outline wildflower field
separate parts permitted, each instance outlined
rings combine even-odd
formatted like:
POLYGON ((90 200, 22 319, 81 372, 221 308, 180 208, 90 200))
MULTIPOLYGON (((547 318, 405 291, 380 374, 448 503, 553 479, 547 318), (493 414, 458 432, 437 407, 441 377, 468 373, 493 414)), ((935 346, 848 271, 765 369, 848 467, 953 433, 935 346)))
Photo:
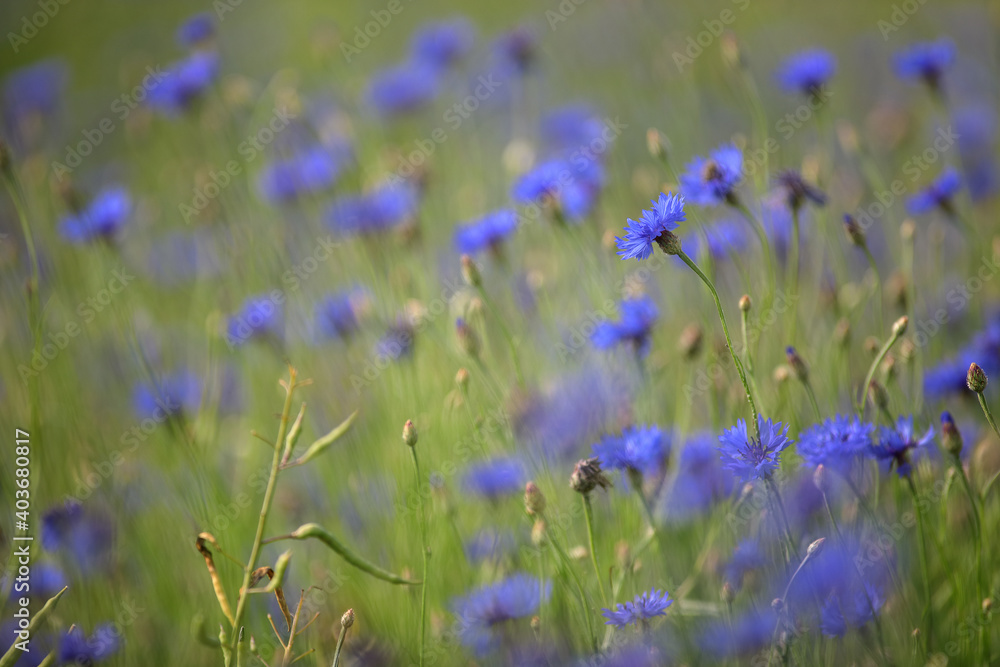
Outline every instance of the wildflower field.
POLYGON ((1000 223, 1000 3, 991 0, 816 3, 759 0, 458 3, 439 0, 299 3, 9 0, 0 7, 0 335, 0 667, 77 665, 290 666, 1000 665, 1000 629, 994 607, 1000 587, 1000 223))

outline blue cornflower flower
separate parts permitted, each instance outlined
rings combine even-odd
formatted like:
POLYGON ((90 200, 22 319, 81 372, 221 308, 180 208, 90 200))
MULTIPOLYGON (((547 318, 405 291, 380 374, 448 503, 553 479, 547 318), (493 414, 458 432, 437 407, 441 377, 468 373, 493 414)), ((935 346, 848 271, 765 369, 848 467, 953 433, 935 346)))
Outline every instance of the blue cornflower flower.
POLYGON ((833 467, 843 470, 857 457, 865 454, 870 446, 874 426, 866 422, 861 422, 855 417, 848 417, 838 415, 812 426, 799 435, 797 450, 809 467, 815 467, 822 464, 827 467, 833 467))
POLYGON ((193 371, 183 369, 174 373, 166 375, 160 378, 156 387, 138 385, 133 392, 133 409, 140 418, 152 418, 161 420, 173 414, 184 413, 190 415, 196 413, 200 405, 202 395, 200 378, 193 371))
POLYGON ((792 212, 788 205, 786 197, 781 191, 774 191, 764 196, 761 200, 761 223, 770 242, 779 254, 787 253, 790 247, 793 230, 793 219, 792 212))
POLYGON ((732 558, 725 568, 724 579, 736 592, 741 589, 745 575, 749 572, 763 566, 765 561, 758 542, 752 539, 747 539, 740 542, 733 551, 732 558))
POLYGON ((795 212, 808 200, 819 206, 824 206, 826 202, 826 197, 824 193, 814 186, 806 182, 799 172, 792 170, 784 170, 778 174, 775 180, 779 189, 784 195, 788 208, 795 212))
POLYGON ((869 446, 869 455, 877 460, 887 462, 889 472, 894 466, 899 477, 909 477, 912 468, 910 460, 910 451, 927 444, 933 439, 934 433, 933 427, 929 427, 923 435, 918 437, 913 430, 913 416, 902 416, 897 419, 896 427, 881 427, 878 442, 869 446))
POLYGON ((124 226, 132 210, 132 200, 127 190, 119 185, 100 191, 82 211, 63 218, 59 224, 59 231, 62 237, 72 243, 84 243, 96 240, 112 240, 124 226))
POLYGON ((708 159, 697 157, 688 164, 685 173, 680 175, 680 190, 686 200, 692 203, 703 206, 712 206, 725 203, 730 204, 735 203, 735 188, 742 179, 743 157, 739 149, 734 144, 726 144, 713 151, 708 159))
POLYGON ((581 163, 560 159, 552 159, 538 165, 520 177, 511 189, 511 197, 517 203, 524 205, 534 204, 552 208, 560 220, 579 222, 589 214, 596 201, 604 180, 604 169, 596 160, 586 160, 581 163))
POLYGON ((472 255, 487 249, 498 251, 504 239, 510 235, 517 229, 518 219, 516 211, 509 209, 501 209, 486 214, 478 219, 457 227, 454 233, 454 243, 456 248, 460 253, 472 255))
POLYGON ((338 232, 347 235, 361 235, 378 233, 410 223, 415 219, 419 206, 419 197, 416 188, 404 182, 399 183, 388 183, 366 194, 342 197, 334 201, 327 211, 326 218, 329 225, 338 232))
POLYGON ((428 106, 438 96, 440 89, 440 74, 437 68, 422 62, 406 62, 383 70, 373 75, 366 92, 366 99, 379 114, 386 117, 391 117, 413 112, 428 106))
POLYGON ((499 36, 493 44, 492 50, 501 70, 519 75, 526 74, 534 62, 536 57, 538 40, 534 31, 529 26, 520 26, 499 36))
POLYGON ((956 169, 947 166, 936 179, 922 190, 908 199, 906 203, 907 212, 914 216, 925 213, 935 208, 939 208, 948 215, 953 214, 954 210, 952 199, 961 187, 961 177, 956 169))
POLYGON ((616 237, 616 243, 619 250, 617 254, 624 260, 632 258, 639 260, 648 258, 653 252, 653 244, 657 242, 666 252, 667 234, 678 227, 677 223, 686 220, 684 209, 685 200, 682 196, 661 193, 658 199, 651 202, 654 207, 643 211, 639 220, 628 219, 624 237, 616 237))
POLYGON ((459 636, 462 644, 472 647, 481 655, 487 652, 494 644, 493 627, 505 622, 533 615, 551 592, 551 582, 543 582, 524 573, 515 573, 507 578, 472 591, 466 595, 453 599, 452 608, 458 620, 459 636))
POLYGON ((678 521, 686 521, 704 513, 716 502, 729 496, 735 484, 733 476, 723 468, 716 447, 718 437, 706 431, 687 436, 686 441, 677 458, 677 474, 668 494, 663 495, 661 511, 667 519, 678 521))
POLYGON ((408 319, 401 317, 392 325, 388 329, 376 343, 374 352, 375 356, 395 360, 408 357, 412 354, 413 349, 415 329, 408 319))
POLYGON ((637 298, 623 300, 620 305, 621 318, 618 322, 604 321, 598 323, 591 337, 592 344, 598 349, 608 349, 623 343, 631 343, 637 355, 644 357, 648 354, 651 346, 650 337, 659 313, 655 303, 646 294, 637 298))
POLYGON ((718 663, 727 657, 752 653, 770 644, 778 618, 770 608, 760 613, 753 611, 747 612, 731 620, 720 620, 710 623, 698 639, 699 648, 718 663))
POLYGON ((269 335, 280 339, 282 335, 282 306, 268 295, 262 295, 248 298, 237 312, 230 316, 227 325, 227 341, 233 346, 241 345, 251 338, 269 335))
POLYGON ((563 154, 588 147, 592 141, 601 138, 604 130, 604 123, 589 105, 583 104, 569 104, 548 112, 542 120, 541 125, 541 135, 545 143, 551 151, 563 154))
POLYGON ((653 589, 635 597, 633 601, 616 605, 614 610, 603 608, 602 614, 607 620, 605 624, 622 628, 629 624, 643 622, 658 616, 665 616, 665 610, 672 604, 673 600, 669 598, 669 593, 653 589))
POLYGON ((691 249, 686 252, 695 257, 700 256, 702 245, 706 245, 709 256, 716 260, 728 258, 734 252, 740 253, 745 246, 753 240, 744 221, 728 220, 721 220, 703 228, 702 233, 694 232, 685 237, 683 245, 691 249))
POLYGON ((219 64, 218 54, 213 51, 196 51, 187 58, 171 65, 164 71, 164 76, 151 87, 147 98, 151 107, 169 115, 176 115, 188 109, 199 96, 211 86, 218 76, 219 64))
POLYGON ((997 117, 992 107, 987 105, 974 105, 955 110, 952 115, 961 159, 965 184, 973 201, 981 201, 991 197, 1000 191, 1000 167, 996 159, 997 117))
POLYGON ((835 57, 828 51, 820 49, 801 51, 791 56, 784 61, 776 73, 777 80, 782 88, 788 92, 797 92, 818 98, 823 87, 836 72, 837 64, 835 57))
POLYGON ((524 465, 518 458, 497 458, 472 465, 466 471, 463 477, 463 488, 468 492, 477 494, 494 501, 501 496, 520 492, 527 481, 527 472, 524 465))
POLYGON ((44 562, 39 565, 33 567, 31 593, 45 599, 52 597, 66 586, 68 582, 65 574, 61 568, 54 564, 49 562, 44 562))
POLYGON ((724 432, 719 438, 721 445, 718 449, 725 467, 729 469, 743 482, 749 482, 756 479, 767 479, 778 468, 780 454, 791 442, 787 437, 788 425, 783 426, 781 422, 773 423, 771 419, 766 420, 762 417, 758 417, 760 440, 749 435, 746 422, 739 418, 736 426, 724 432))
POLYGON ((628 472, 650 473, 655 471, 669 455, 670 443, 668 436, 655 426, 632 426, 624 428, 620 436, 605 435, 599 443, 592 444, 593 456, 598 458, 605 469, 616 469, 628 472))
POLYGON ((213 18, 213 14, 208 12, 202 12, 189 17, 178 29, 176 35, 176 39, 179 44, 184 47, 193 47, 208 41, 214 37, 215 33, 215 22, 213 18))
POLYGON ((472 538, 464 542, 464 549, 466 557, 470 562, 478 562, 486 560, 497 560, 513 550, 516 544, 513 534, 508 531, 501 531, 491 528, 487 528, 480 531, 472 538))
POLYGON ((46 511, 42 516, 41 535, 42 546, 46 551, 63 553, 84 572, 108 565, 113 553, 114 532, 112 523, 105 516, 91 511, 87 511, 78 503, 67 503, 46 511))
POLYGON ((448 68, 464 58, 471 50, 474 44, 475 34, 472 24, 465 18, 457 17, 451 19, 428 23, 419 28, 413 35, 410 45, 410 53, 414 60, 438 68, 448 68))
POLYGON ((59 646, 59 664, 72 665, 92 665, 113 655, 119 649, 119 633, 113 624, 103 624, 96 628, 93 635, 89 638, 84 635, 81 629, 77 626, 61 638, 59 646))
POLYGON ((320 192, 334 185, 342 169, 342 165, 321 146, 315 146, 299 152, 287 159, 274 162, 264 167, 257 181, 259 191, 268 202, 278 204, 290 202, 309 194, 320 192))
POLYGON ((315 318, 318 334, 325 339, 346 339, 356 332, 360 325, 359 316, 369 308, 370 294, 368 290, 359 286, 328 295, 315 306, 315 318))
POLYGON ((3 91, 3 104, 4 116, 15 123, 33 115, 47 115, 56 111, 59 105, 67 78, 68 69, 64 61, 56 59, 45 59, 12 71, 4 80, 3 91))
POLYGON ((941 39, 936 41, 913 44, 895 53, 893 59, 894 70, 901 79, 921 79, 934 90, 938 87, 944 72, 953 62, 955 58, 955 46, 949 39, 941 39))
POLYGON ((877 614, 885 602, 884 594, 873 584, 867 580, 863 582, 864 589, 857 585, 845 591, 836 590, 829 595, 820 610, 820 628, 824 635, 835 637, 841 637, 846 634, 849 628, 858 628, 873 620, 872 607, 877 614))

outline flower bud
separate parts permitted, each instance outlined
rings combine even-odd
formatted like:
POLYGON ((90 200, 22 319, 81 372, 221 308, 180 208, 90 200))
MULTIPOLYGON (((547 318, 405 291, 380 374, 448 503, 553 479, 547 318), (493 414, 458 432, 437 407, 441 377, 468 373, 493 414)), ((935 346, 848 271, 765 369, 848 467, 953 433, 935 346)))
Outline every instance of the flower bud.
POLYGON ((676 235, 669 231, 663 231, 655 240, 662 251, 668 255, 678 255, 682 250, 681 240, 676 235))
POLYGON ((816 468, 813 475, 813 482, 816 488, 825 494, 829 491, 829 480, 827 471, 824 465, 820 464, 816 468))
POLYGON ((605 489, 613 485, 608 477, 602 471, 599 459, 595 457, 578 461, 574 468, 570 481, 570 486, 573 490, 585 495, 589 493, 599 486, 605 489))
POLYGON ((872 381, 869 387, 868 394, 873 404, 880 410, 887 410, 889 399, 885 387, 876 381, 872 381))
POLYGON ((702 327, 695 323, 687 325, 682 331, 678 343, 678 348, 684 358, 690 360, 697 356, 701 348, 703 337, 702 327))
POLYGON ((836 343, 842 347, 844 347, 849 344, 851 330, 850 321, 846 318, 842 318, 838 322, 834 330, 834 339, 836 343))
POLYGON ((797 353, 794 347, 788 346, 786 349, 786 358, 789 365, 799 380, 804 383, 808 382, 809 376, 808 369, 803 359, 797 353))
POLYGON ((464 253, 461 257, 461 270, 463 278, 468 285, 478 288, 482 285, 481 275, 477 266, 471 257, 464 253))
POLYGON ((349 608, 342 616, 341 620, 341 624, 344 629, 347 629, 353 626, 356 617, 353 608, 349 608))
POLYGON ((903 241, 906 242, 912 241, 915 235, 916 227, 914 221, 906 218, 900 226, 900 236, 903 241))
POLYGON ((721 51, 723 59, 729 66, 736 68, 742 68, 746 63, 736 35, 732 31, 727 31, 722 34, 720 42, 721 51))
POLYGON ((981 394, 985 389, 988 383, 988 378, 984 371, 977 363, 973 362, 968 369, 967 380, 967 386, 972 391, 981 394))
POLYGON ((524 501, 527 514, 534 516, 544 512, 546 505, 546 499, 538 487, 533 481, 528 481, 525 487, 524 501))
POLYGON ((670 145, 669 140, 665 137, 656 128, 651 128, 647 130, 647 147, 651 156, 660 160, 665 160, 668 156, 670 145))
POLYGON ((460 348, 471 357, 476 358, 479 352, 479 338, 464 319, 460 318, 456 320, 456 332, 460 348))
POLYGON ((402 433, 402 438, 405 444, 410 447, 414 447, 417 443, 418 439, 418 434, 416 429, 411 420, 407 420, 404 425, 402 433))
POLYGON ((774 369, 772 377, 774 382, 777 384, 783 384, 789 380, 791 376, 791 369, 786 365, 783 364, 778 366, 774 369))
POLYGON ((873 336, 868 336, 865 340, 863 344, 864 350, 873 357, 879 352, 880 346, 879 340, 873 336))
POLYGON ((892 326, 892 335, 897 338, 903 335, 907 329, 908 325, 908 316, 902 316, 894 322, 892 326))
POLYGON ((844 230, 849 241, 854 245, 858 247, 866 247, 866 238, 863 230, 854 217, 848 214, 844 214, 844 230))
POLYGON ((991 611, 993 606, 993 602, 991 598, 987 598, 982 601, 982 610, 984 614, 989 614, 991 611))
POLYGON ((809 557, 813 557, 817 555, 822 549, 825 542, 825 538, 819 538, 810 544, 807 549, 806 556, 809 557))
POLYGON ((463 391, 463 392, 467 390, 469 379, 469 373, 467 369, 463 367, 458 370, 455 377, 455 382, 459 389, 463 391))
POLYGON ((916 351, 916 345, 910 338, 904 338, 900 344, 900 355, 903 360, 908 363, 915 361, 916 351))
POLYGON ((949 411, 944 411, 941 415, 942 444, 945 450, 955 456, 959 456, 963 448, 963 443, 961 435, 949 411))
POLYGON ((721 599, 727 604, 731 604, 735 599, 736 595, 733 587, 730 582, 726 581, 723 585, 720 594, 721 599))
POLYGON ((747 313, 751 310, 752 304, 751 300, 749 295, 744 294, 739 300, 738 305, 741 312, 747 313))

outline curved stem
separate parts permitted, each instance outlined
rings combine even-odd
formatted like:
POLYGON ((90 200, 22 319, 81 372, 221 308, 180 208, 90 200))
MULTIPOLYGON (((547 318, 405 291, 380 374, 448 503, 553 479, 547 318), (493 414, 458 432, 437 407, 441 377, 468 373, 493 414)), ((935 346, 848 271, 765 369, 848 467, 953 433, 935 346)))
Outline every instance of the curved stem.
POLYGON ((863 243, 861 247, 863 248, 864 252, 875 277, 875 291, 878 321, 879 323, 878 330, 884 333, 885 322, 883 308, 883 289, 879 271, 875 260, 871 252, 866 243, 863 243))
POLYGON ((902 334, 902 331, 894 330, 891 336, 879 351, 868 370, 865 380, 860 393, 860 397, 856 407, 858 420, 863 419, 864 409, 869 387, 873 379, 877 368, 891 348, 902 334))
POLYGON ((592 564, 594 568, 602 598, 605 604, 609 604, 605 588, 603 584, 603 579, 600 568, 598 564, 595 546, 593 522, 593 512, 589 494, 581 494, 583 502, 588 534, 590 555, 592 564))
POLYGON ((910 477, 906 477, 907 484, 911 492, 917 517, 918 537, 920 541, 919 552, 925 592, 925 596, 923 616, 925 621, 925 652, 929 654, 932 649, 933 615, 930 578, 925 535, 926 530, 924 513, 922 509, 915 485, 910 477))
POLYGON ((409 446, 415 473, 416 489, 418 501, 418 508, 421 533, 422 561, 423 572, 421 578, 421 608, 420 615, 419 664, 422 667, 424 663, 425 649, 426 625, 427 593, 428 565, 429 553, 427 539, 427 521, 423 506, 423 496, 420 492, 422 480, 415 446, 409 446))

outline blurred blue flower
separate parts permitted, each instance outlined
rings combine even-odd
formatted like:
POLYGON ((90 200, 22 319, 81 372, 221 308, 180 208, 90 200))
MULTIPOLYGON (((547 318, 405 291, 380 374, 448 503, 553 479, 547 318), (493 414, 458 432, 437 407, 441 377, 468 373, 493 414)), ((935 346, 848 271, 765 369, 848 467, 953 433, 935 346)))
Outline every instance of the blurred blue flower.
POLYGON ((877 442, 873 442, 869 447, 869 455, 876 460, 883 461, 888 464, 887 472, 895 467, 897 474, 901 477, 909 477, 912 468, 910 459, 911 451, 928 444, 934 438, 934 430, 931 426, 922 436, 918 436, 913 430, 913 416, 902 416, 897 419, 896 427, 881 427, 877 442))
POLYGON ((472 49, 475 38, 474 28, 468 19, 460 17, 427 23, 420 27, 413 35, 410 45, 410 51, 413 59, 436 68, 448 68, 464 58, 472 49))
MULTIPOLYGON (((761 200, 760 220, 769 241, 779 255, 786 255, 790 246, 793 233, 793 218, 791 210, 788 206, 784 194, 779 191, 775 191, 764 196, 761 200)), ((800 233, 804 235, 803 224, 804 220, 800 220, 800 233)))
POLYGON ((678 457, 677 472, 668 493, 664 494, 661 509, 667 519, 675 521, 685 521, 701 515, 711 508, 714 503, 730 495, 735 485, 733 475, 724 469, 717 452, 718 437, 706 432, 688 435, 678 457))
POLYGON ((233 346, 238 346, 253 338, 269 336, 280 339, 283 333, 283 308, 269 295, 260 295, 246 299, 238 311, 229 317, 227 325, 227 341, 233 346))
POLYGON ((652 200, 652 209, 644 209, 639 220, 628 219, 624 237, 615 237, 619 256, 624 260, 632 258, 639 260, 648 258, 653 252, 653 246, 663 234, 677 228, 677 223, 685 220, 684 197, 661 193, 658 200, 652 200))
POLYGON ((635 597, 633 601, 615 605, 615 610, 602 609, 602 615, 608 619, 605 624, 622 628, 630 624, 643 622, 658 616, 665 616, 665 610, 671 605, 673 601, 667 592, 653 589, 635 597))
POLYGON ((64 588, 68 584, 68 580, 62 569, 53 563, 47 561, 33 566, 31 586, 31 594, 47 600, 64 588))
POLYGON ((501 71, 521 75, 526 74, 531 68, 534 63, 537 53, 537 37, 534 31, 528 26, 520 26, 500 35, 495 41, 492 48, 494 56, 501 71))
POLYGON ((686 170, 679 178, 681 193, 686 201, 703 206, 711 206, 734 203, 735 189, 742 179, 743 157, 739 149, 733 144, 726 144, 713 151, 708 158, 696 157, 687 165, 686 170))
POLYGON ((413 349, 415 329, 405 318, 400 318, 393 325, 389 326, 384 334, 376 343, 374 353, 376 357, 397 360, 408 357, 412 354, 413 349))
POLYGON ((179 44, 184 47, 193 47, 208 41, 214 37, 216 28, 213 14, 208 12, 202 12, 189 17, 178 29, 176 35, 176 39, 179 44))
POLYGON ((478 562, 486 560, 498 560, 514 550, 516 543, 514 536, 510 531, 502 531, 492 528, 484 528, 475 534, 475 536, 464 543, 464 549, 466 557, 470 562, 478 562))
POLYGON ((520 492, 527 481, 527 472, 524 465, 518 458, 498 458, 474 464, 467 469, 463 476, 463 488, 468 492, 479 495, 491 500, 495 500, 504 495, 520 492))
POLYGON ((69 502, 48 510, 42 515, 41 544, 46 551, 62 555, 85 573, 104 568, 109 565, 113 554, 114 529, 111 523, 105 516, 94 511, 86 510, 78 503, 69 502))
POLYGON ((196 51, 185 59, 169 66, 164 72, 163 78, 153 84, 148 91, 148 99, 150 106, 169 116, 176 115, 188 109, 216 80, 219 70, 219 55, 212 51, 196 51))
POLYGON ((360 315, 369 308, 371 296, 370 292, 363 287, 357 286, 328 295, 315 306, 315 317, 317 332, 323 339, 347 339, 359 329, 360 321, 360 315))
POLYGON ((3 117, 14 124, 10 129, 15 130, 17 123, 32 115, 50 115, 58 109, 68 75, 68 68, 63 61, 56 59, 46 59, 14 70, 5 77, 3 88, 3 117))
POLYGON ((90 639, 85 636, 78 625, 62 637, 59 647, 59 664, 68 665, 92 665, 113 655, 119 648, 119 633, 113 624, 108 623, 97 627, 90 639))
POLYGON ((552 110, 543 117, 541 124, 541 136, 549 150, 555 153, 568 153, 589 148, 592 141, 603 138, 605 124, 589 105, 579 103, 566 105, 552 110))
POLYGON ((101 191, 78 213, 64 217, 59 224, 59 232, 63 238, 73 243, 84 243, 97 240, 111 240, 122 230, 132 211, 132 200, 127 190, 120 186, 113 186, 101 191))
POLYGON ((405 62, 401 64, 381 70, 372 76, 366 92, 366 100, 381 116, 392 117, 417 111, 427 106, 438 96, 440 90, 439 69, 422 62, 405 62))
POLYGON ((637 471, 641 473, 653 473, 662 465, 669 455, 671 445, 669 436, 655 426, 631 426, 625 428, 620 436, 607 435, 599 442, 592 445, 593 456, 599 458, 603 468, 608 470, 637 471))
POLYGON ((820 628, 824 635, 835 637, 841 637, 846 634, 849 628, 859 628, 873 620, 872 609, 877 613, 885 603, 885 597, 872 582, 865 581, 863 590, 860 585, 856 585, 847 590, 840 590, 832 592, 822 606, 820 612, 820 628))
POLYGON ((787 92, 796 92, 815 97, 819 95, 823 87, 836 72, 837 64, 835 57, 828 51, 820 49, 804 50, 795 54, 786 59, 777 70, 776 77, 780 86, 787 92))
POLYGON ((940 39, 936 41, 917 43, 904 48, 894 54, 893 59, 894 70, 901 79, 921 79, 932 88, 938 88, 944 72, 953 62, 955 58, 955 45, 948 39, 940 39))
POLYGON ((161 377, 156 388, 145 385, 138 385, 133 392, 133 409, 140 418, 152 418, 160 421, 173 414, 183 413, 190 416, 196 413, 200 405, 202 394, 202 383, 197 374, 187 369, 181 370, 161 377))
POLYGON ((725 219, 703 227, 702 233, 693 232, 684 238, 683 245, 690 256, 697 257, 701 254, 703 245, 707 246, 708 253, 711 258, 717 260, 729 258, 733 253, 740 254, 748 243, 752 242, 752 238, 745 221, 725 219))
POLYGON ((965 345, 960 348, 954 356, 926 369, 924 375, 924 387, 925 397, 929 400, 938 400, 952 394, 965 394, 967 390, 966 379, 969 366, 974 362, 978 363, 990 377, 1000 373, 1000 311, 991 316, 983 330, 979 332, 965 345))
POLYGON ((799 172, 792 170, 784 170, 777 175, 775 182, 778 188, 784 195, 787 207, 794 212, 809 200, 817 206, 824 206, 826 202, 826 195, 816 187, 805 181, 799 172))
POLYGON ((561 159, 552 159, 538 165, 520 177, 511 189, 511 197, 517 204, 526 205, 551 206, 559 218, 577 223, 588 215, 596 202, 604 181, 604 169, 597 160, 570 161, 561 159))
POLYGON ((725 467, 732 471, 737 478, 744 482, 769 478, 778 467, 780 454, 791 442, 787 437, 788 425, 783 426, 781 422, 773 423, 771 419, 766 420, 762 417, 758 417, 760 440, 748 434, 747 425, 743 419, 739 419, 736 426, 724 432, 719 438, 721 445, 718 449, 725 467))
POLYGON ((992 106, 986 105, 977 105, 960 108, 954 111, 952 116, 962 164, 964 180, 973 201, 982 201, 1000 192, 1000 169, 996 157, 997 133, 997 118, 992 106))
POLYGON ((773 611, 768 609, 760 613, 756 611, 745 612, 734 619, 713 621, 707 626, 698 639, 697 645, 709 657, 719 662, 728 657, 755 652, 771 643, 777 619, 773 611))
POLYGON ((754 539, 744 539, 735 548, 731 558, 724 571, 724 579, 737 593, 742 587, 744 578, 748 572, 763 567, 765 563, 765 559, 758 541, 754 539))
POLYGON ((937 208, 948 214, 954 211, 952 199, 961 187, 961 178, 958 172, 952 167, 946 167, 936 179, 922 190, 908 199, 906 203, 907 212, 913 215, 919 215, 937 208))
POLYGON ((865 455, 870 445, 875 426, 866 422, 861 422, 855 417, 846 417, 842 415, 837 415, 823 422, 815 424, 804 431, 798 436, 797 451, 807 466, 814 468, 821 464, 829 468, 834 468, 844 472, 856 458, 865 455))
POLYGON ((322 192, 335 184, 343 166, 321 146, 313 146, 298 153, 287 159, 273 162, 263 168, 258 178, 258 188, 264 199, 273 204, 289 203, 307 195, 322 192))
POLYGON ((346 235, 360 235, 384 232, 398 226, 413 222, 419 209, 419 199, 417 190, 406 182, 385 184, 370 192, 360 195, 342 197, 334 201, 327 211, 326 218, 328 225, 334 230, 346 235))
POLYGON ((606 320, 598 323, 591 337, 591 341, 596 349, 609 349, 628 342, 639 357, 648 356, 651 344, 650 337, 659 314, 656 304, 646 294, 637 298, 624 300, 620 303, 621 319, 617 322, 606 320))
POLYGON ((487 653, 494 645, 496 640, 493 633, 495 626, 505 622, 533 615, 551 592, 551 582, 543 582, 524 573, 515 573, 505 579, 482 587, 452 601, 452 609, 458 619, 456 625, 459 629, 459 638, 462 644, 472 648, 480 655, 487 653))
POLYGON ((516 211, 509 209, 500 209, 486 214, 478 219, 457 227, 454 233, 454 243, 456 248, 460 253, 472 255, 487 249, 497 250, 505 239, 517 230, 518 218, 516 211))

